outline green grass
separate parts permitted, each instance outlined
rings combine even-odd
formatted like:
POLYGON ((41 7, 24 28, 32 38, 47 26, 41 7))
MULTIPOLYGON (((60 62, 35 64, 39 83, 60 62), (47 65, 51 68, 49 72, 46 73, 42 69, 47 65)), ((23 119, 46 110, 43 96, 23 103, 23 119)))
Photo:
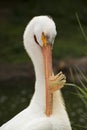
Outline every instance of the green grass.
MULTIPOLYGON (((78 102, 80 99, 80 101, 82 104, 82 105, 85 109, 86 111, 87 109, 87 78, 80 69, 76 66, 76 74, 78 75, 77 78, 78 82, 79 80, 78 84, 72 83, 66 83, 67 86, 74 87, 76 91, 76 92, 73 93, 73 95, 77 98, 75 99, 79 98, 78 102)), ((86 130, 87 128, 87 127, 86 123, 83 125, 82 125, 84 122, 87 122, 87 112, 85 111, 84 111, 80 113, 79 118, 81 118, 81 119, 83 123, 79 122, 80 123, 73 124, 73 130, 75 127, 76 130, 81 129, 86 130)), ((77 110, 78 112, 79 108, 79 106, 77 110)), ((80 107, 80 111, 81 109, 83 107, 80 107)))

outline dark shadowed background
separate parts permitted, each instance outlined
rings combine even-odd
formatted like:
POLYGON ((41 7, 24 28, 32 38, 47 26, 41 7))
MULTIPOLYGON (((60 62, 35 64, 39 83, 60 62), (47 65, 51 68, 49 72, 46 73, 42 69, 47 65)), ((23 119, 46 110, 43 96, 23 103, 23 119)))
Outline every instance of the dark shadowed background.
MULTIPOLYGON (((78 66, 83 73, 87 76, 87 39, 85 38, 77 19, 76 14, 78 14, 81 24, 86 35, 87 33, 87 0, 45 0, 34 0, 8 1, 2 0, 4 1, 0 1, 0 125, 1 125, 10 119, 19 112, 28 106, 30 100, 34 91, 34 85, 35 79, 33 67, 29 57, 28 56, 25 51, 23 45, 23 33, 25 28, 27 24, 31 19, 33 17, 39 15, 50 15, 54 20, 56 24, 57 28, 57 35, 53 51, 53 64, 55 73, 58 73, 59 70, 61 70, 66 74, 67 78, 67 82, 73 82, 77 84, 79 84, 78 77, 77 79, 78 74, 76 72, 75 66, 78 66)), ((87 129, 87 108, 76 94, 76 89, 73 87, 66 87, 62 89, 64 97, 66 103, 67 111, 68 111, 71 122, 73 129, 74 130, 83 130, 87 129), (86 119, 85 120, 84 115, 86 115, 86 119)))

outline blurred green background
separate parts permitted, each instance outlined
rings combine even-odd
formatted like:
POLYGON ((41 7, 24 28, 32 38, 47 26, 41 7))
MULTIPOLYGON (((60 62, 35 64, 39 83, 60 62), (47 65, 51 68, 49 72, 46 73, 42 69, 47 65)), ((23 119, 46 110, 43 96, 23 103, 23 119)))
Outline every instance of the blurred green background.
MULTIPOLYGON (((27 24, 31 19, 33 17, 39 15, 48 15, 52 16, 56 24, 57 28, 57 35, 53 51, 53 57, 55 61, 68 59, 77 58, 87 57, 87 42, 82 33, 75 15, 77 11, 81 23, 84 30, 87 35, 87 0, 45 0, 34 0, 8 1, 2 0, 4 1, 0 1, 0 77, 0 125, 7 121, 20 111, 24 109, 28 105, 33 93, 34 89, 34 80, 35 80, 34 76, 34 72, 29 72, 29 76, 25 76, 26 74, 21 72, 21 71, 26 72, 27 70, 28 64, 30 68, 29 71, 31 70, 33 71, 32 67, 31 62, 24 49, 23 44, 23 33, 25 28, 27 24), (15 73, 17 74, 12 74, 15 73), (20 75, 22 74, 23 76, 20 75), (18 76, 13 76, 16 75, 18 76)), ((63 91, 67 108, 69 114, 73 129, 74 130, 76 129, 81 130, 87 129, 86 120, 81 116, 86 114, 86 109, 87 109, 80 100, 80 99, 73 94, 71 93, 75 93, 75 89, 71 87, 72 88, 64 88, 63 91), (86 128, 81 128, 84 127, 86 128)))
POLYGON ((81 21, 83 27, 86 33, 87 33, 87 1, 85 0, 53 0, 55 1, 50 0, 44 1, 36 0, 26 0, 24 1, 15 1, 0 2, 0 49, 1 47, 0 54, 0 62, 20 63, 23 62, 27 61, 28 58, 23 48, 23 41, 22 39, 24 30, 26 25, 32 17, 39 15, 51 15, 56 23, 57 29, 58 34, 56 39, 56 43, 54 47, 54 57, 60 58, 64 58, 72 56, 77 57, 83 56, 87 56, 87 45, 86 41, 85 41, 80 29, 76 18, 75 13, 78 12, 79 17, 81 21))

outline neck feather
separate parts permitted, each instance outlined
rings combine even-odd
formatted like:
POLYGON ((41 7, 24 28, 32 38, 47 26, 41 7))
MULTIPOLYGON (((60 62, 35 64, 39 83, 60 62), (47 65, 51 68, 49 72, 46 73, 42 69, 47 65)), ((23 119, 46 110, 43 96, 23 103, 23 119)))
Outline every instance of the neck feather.
POLYGON ((43 57, 41 49, 36 43, 35 44, 33 40, 32 43, 27 43, 27 40, 25 43, 25 48, 29 56, 30 56, 34 66, 35 73, 36 79, 35 86, 35 90, 32 101, 30 102, 32 103, 36 103, 40 104, 44 109, 46 100, 46 96, 45 93, 46 95, 45 84, 45 79, 44 68, 43 57))

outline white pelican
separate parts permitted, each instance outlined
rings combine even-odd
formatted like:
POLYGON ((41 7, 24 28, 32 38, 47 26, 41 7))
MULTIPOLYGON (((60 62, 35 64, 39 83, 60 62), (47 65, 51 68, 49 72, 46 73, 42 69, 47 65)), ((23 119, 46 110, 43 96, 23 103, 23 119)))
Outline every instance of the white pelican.
POLYGON ((35 73, 36 74, 35 91, 32 99, 29 106, 9 121, 0 127, 0 130, 71 130, 71 127, 69 119, 67 113, 65 109, 64 103, 62 98, 61 93, 59 89, 64 86, 66 79, 63 73, 61 72, 55 76, 50 74, 52 74, 52 63, 51 54, 52 48, 56 34, 56 27, 54 22, 51 17, 45 16, 37 16, 32 19, 27 26, 24 33, 24 46, 28 54, 31 58, 34 65, 35 73), (49 91, 47 87, 48 87, 47 85, 49 85, 49 91), (50 96, 49 94, 50 91, 50 96), (53 105, 52 103, 53 101, 53 105))

